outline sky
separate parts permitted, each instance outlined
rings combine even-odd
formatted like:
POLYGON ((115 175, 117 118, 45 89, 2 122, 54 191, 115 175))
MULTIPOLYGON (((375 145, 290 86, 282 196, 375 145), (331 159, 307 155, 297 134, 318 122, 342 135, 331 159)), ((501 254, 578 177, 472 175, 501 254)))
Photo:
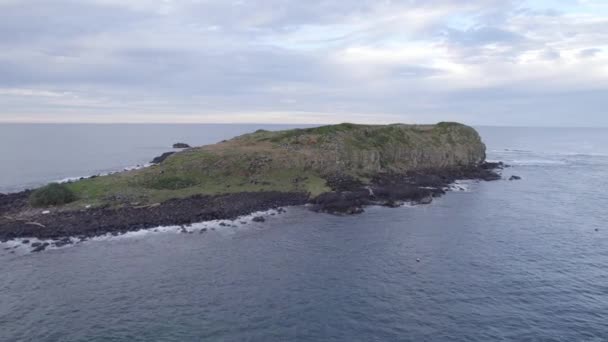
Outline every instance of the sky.
POLYGON ((457 121, 477 125, 542 126, 608 126, 608 0, 162 0, 0 0, 0 122, 46 122, 261 123, 431 123, 441 121, 457 121))

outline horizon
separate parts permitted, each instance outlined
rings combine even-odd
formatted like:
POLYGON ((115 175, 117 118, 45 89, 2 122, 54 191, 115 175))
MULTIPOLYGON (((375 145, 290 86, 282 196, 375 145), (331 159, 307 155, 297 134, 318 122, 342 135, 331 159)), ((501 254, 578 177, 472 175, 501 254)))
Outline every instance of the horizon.
MULTIPOLYGON (((242 125, 277 126, 293 126, 312 127, 329 126, 342 124, 369 125, 376 125, 380 126, 397 124, 412 125, 434 125, 441 122, 407 122, 375 123, 346 122, 326 123, 294 123, 290 122, 278 123, 250 122, 0 122, 0 125, 170 125, 177 126, 200 125, 242 125)), ((472 124, 453 121, 451 122, 461 123, 474 128, 502 128, 525 129, 534 129, 538 128, 551 129, 608 129, 608 126, 536 126, 514 125, 502 125, 472 124)))
POLYGON ((375 123, 456 121, 476 126, 532 127, 607 127, 608 55, 608 39, 608 2, 598 0, 474 0, 465 2, 449 0, 345 1, 313 1, 304 5, 296 0, 247 1, 176 1, 60 0, 52 2, 39 1, 0 0, 0 84, 0 123, 255 123, 329 124, 339 122, 375 123))

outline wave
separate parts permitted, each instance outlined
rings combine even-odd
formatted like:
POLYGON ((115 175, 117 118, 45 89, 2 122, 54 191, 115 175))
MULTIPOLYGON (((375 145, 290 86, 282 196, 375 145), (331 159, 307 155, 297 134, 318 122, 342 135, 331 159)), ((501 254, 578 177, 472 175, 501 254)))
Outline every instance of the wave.
POLYGON ((447 190, 454 192, 471 192, 471 186, 476 181, 470 180, 456 180, 456 181, 448 186, 447 190))
POLYGON ((570 157, 608 157, 608 153, 597 152, 561 151, 539 151, 516 149, 504 149, 496 150, 498 149, 488 150, 488 153, 493 154, 501 155, 502 154, 523 154, 528 155, 532 154, 541 156, 570 157))
POLYGON ((149 163, 145 163, 147 164, 125 167, 121 170, 116 171, 110 171, 98 173, 93 175, 76 177, 68 177, 58 180, 53 181, 51 182, 62 183, 67 183, 77 181, 83 179, 94 177, 105 176, 115 174, 117 173, 130 171, 137 170, 149 167, 153 165, 154 164, 149 163))
POLYGON ((493 153, 533 153, 535 152, 530 150, 512 149, 502 149, 498 150, 491 150, 488 152, 493 153))
POLYGON ((538 159, 526 159, 524 160, 514 160, 508 161, 508 164, 512 165, 529 166, 537 166, 558 165, 565 165, 569 164, 565 161, 561 160, 538 159))
POLYGON ((117 235, 109 233, 87 239, 80 239, 76 237, 69 237, 71 243, 56 245, 59 240, 45 240, 34 238, 19 238, 0 243, 0 256, 6 254, 23 255, 32 253, 31 243, 47 243, 49 244, 45 251, 69 248, 85 243, 109 241, 128 239, 140 238, 162 233, 177 234, 191 234, 198 233, 200 234, 212 231, 223 233, 232 232, 250 226, 255 227, 257 224, 253 219, 258 216, 262 216, 267 219, 289 211, 289 208, 285 208, 281 211, 274 209, 255 212, 248 215, 239 216, 234 220, 214 220, 195 223, 188 225, 160 226, 132 231, 117 235))

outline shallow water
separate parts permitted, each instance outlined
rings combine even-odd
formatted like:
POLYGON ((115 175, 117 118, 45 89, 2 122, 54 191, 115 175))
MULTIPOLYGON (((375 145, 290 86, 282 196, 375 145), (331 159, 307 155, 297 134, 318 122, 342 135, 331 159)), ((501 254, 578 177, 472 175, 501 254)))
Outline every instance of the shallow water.
POLYGON ((104 238, 37 254, 0 252, 0 341, 34 340, 39 341, 386 341, 608 341, 608 214, 607 210, 608 130, 517 129, 481 128, 491 159, 503 160, 514 166, 505 170, 504 175, 518 174, 524 180, 464 184, 465 191, 454 191, 430 205, 392 209, 373 207, 358 217, 339 217, 312 213, 303 208, 290 208, 286 214, 271 216, 262 224, 250 222, 232 227, 217 226, 205 233, 143 232, 127 237, 104 238))

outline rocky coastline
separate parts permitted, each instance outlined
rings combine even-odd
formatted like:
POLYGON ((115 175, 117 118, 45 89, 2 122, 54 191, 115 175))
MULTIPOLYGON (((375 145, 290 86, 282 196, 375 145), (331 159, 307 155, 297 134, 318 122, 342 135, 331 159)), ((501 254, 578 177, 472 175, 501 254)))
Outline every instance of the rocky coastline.
POLYGON ((17 215, 27 207, 30 190, 9 194, 0 194, 0 241, 4 242, 14 239, 34 238, 42 240, 50 240, 50 243, 33 246, 33 251, 42 251, 48 245, 60 246, 71 242, 70 236, 81 240, 107 234, 118 235, 133 231, 161 226, 187 226, 194 223, 215 220, 235 220, 239 217, 261 211, 289 206, 307 205, 312 211, 340 215, 361 214, 366 206, 375 205, 390 207, 398 207, 407 202, 421 205, 431 203, 434 198, 445 195, 449 185, 458 180, 479 180, 490 181, 502 179, 497 171, 504 167, 503 163, 484 163, 479 166, 455 169, 433 170, 403 174, 376 174, 367 186, 347 175, 335 174, 327 177, 327 184, 333 190, 313 197, 309 193, 297 192, 246 192, 218 195, 198 195, 145 206, 132 206, 91 208, 74 211, 49 210, 30 215, 25 218, 17 215))
MULTIPOLYGON (((89 177, 60 184, 52 183, 34 190, 0 195, 0 242, 20 239, 38 252, 47 248, 107 234, 118 235, 132 231, 163 226, 182 226, 184 232, 188 232, 187 226, 195 223, 218 220, 231 221, 240 217, 274 209, 280 212, 282 207, 304 205, 316 212, 338 215, 360 214, 371 204, 397 208, 405 203, 418 205, 431 204, 435 198, 445 194, 456 180, 497 180, 502 178, 497 171, 506 165, 486 162, 486 148, 477 132, 473 128, 457 123, 443 122, 435 125, 371 125, 343 124, 273 132, 260 130, 214 144, 168 152, 154 159, 149 167, 132 169, 106 175, 89 177)), ((265 217, 256 217, 255 222, 263 222, 265 217)))

